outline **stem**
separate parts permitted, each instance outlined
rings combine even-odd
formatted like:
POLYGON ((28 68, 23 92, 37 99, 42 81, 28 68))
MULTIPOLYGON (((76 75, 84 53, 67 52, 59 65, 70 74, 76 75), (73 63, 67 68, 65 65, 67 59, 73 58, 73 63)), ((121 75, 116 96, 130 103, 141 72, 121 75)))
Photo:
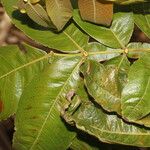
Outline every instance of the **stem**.
MULTIPOLYGON (((59 53, 55 53, 52 51, 49 53, 40 58, 34 60, 19 67, 14 69, 7 73, 1 76, 0 75, 0 79, 1 79, 17 71, 33 64, 37 62, 41 61, 50 57, 51 56, 70 57, 78 56, 85 57, 89 56, 90 55, 105 54, 106 54, 121 53, 119 54, 124 53, 125 53, 125 50, 119 49, 118 50, 116 49, 117 50, 107 51, 91 52, 87 52, 87 55, 86 56, 82 53, 70 54, 59 53)), ((128 52, 150 52, 150 48, 146 49, 128 49, 128 52)))

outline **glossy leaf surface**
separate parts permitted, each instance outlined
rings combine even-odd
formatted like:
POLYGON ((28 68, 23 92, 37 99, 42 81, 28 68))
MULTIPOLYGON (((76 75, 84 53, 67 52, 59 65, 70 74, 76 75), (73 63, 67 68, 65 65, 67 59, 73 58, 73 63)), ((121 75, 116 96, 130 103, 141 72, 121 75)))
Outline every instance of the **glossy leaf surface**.
POLYGON ((150 56, 149 53, 147 53, 139 58, 139 60, 137 61, 131 66, 128 77, 128 82, 124 89, 123 88, 122 97, 122 113, 124 117, 130 121, 137 121, 148 115, 150 112, 149 108, 150 108, 149 98, 150 82, 150 71, 149 73, 150 59, 149 61, 150 56))
POLYGON ((115 48, 125 48, 126 45, 129 41, 131 37, 133 31, 134 25, 133 14, 131 13, 122 13, 122 12, 114 14, 114 16, 112 24, 110 28, 106 28, 106 27, 99 26, 83 21, 80 16, 78 10, 75 10, 74 13, 74 17, 73 17, 76 23, 88 34, 93 38, 99 42, 107 46, 115 48))
POLYGON ((141 127, 142 128, 129 124, 128 124, 123 121, 115 115, 107 114, 100 108, 94 105, 88 100, 83 99, 80 101, 83 101, 79 109, 78 109, 69 115, 68 112, 66 118, 65 116, 66 121, 69 117, 69 122, 71 121, 75 122, 77 128, 78 128, 94 136, 95 136, 101 141, 109 143, 109 142, 114 143, 122 144, 127 145, 132 145, 142 147, 149 147, 150 145, 149 140, 150 142, 150 131, 145 129, 141 127))
POLYGON ((129 69, 130 64, 125 56, 120 56, 108 61, 105 65, 103 65, 95 61, 88 61, 81 69, 83 73, 86 87, 87 87, 88 93, 93 97, 95 101, 108 111, 114 111, 120 114, 121 112, 121 92, 123 88, 127 81, 127 73, 129 69))
POLYGON ((137 59, 138 58, 145 53, 146 54, 150 49, 150 44, 148 43, 135 42, 131 42, 133 43, 129 43, 127 46, 128 51, 129 49, 128 56, 128 57, 132 58, 136 58, 137 59))
POLYGON ((70 145, 72 140, 75 136, 75 133, 69 131, 60 117, 60 112, 68 105, 68 101, 66 99, 66 95, 71 89, 75 89, 78 85, 79 77, 79 66, 81 65, 82 61, 80 57, 60 57, 58 58, 54 58, 51 60, 51 64, 46 67, 40 75, 36 76, 28 86, 22 95, 21 100, 19 104, 19 108, 16 115, 16 130, 14 138, 14 148, 17 149, 22 150, 26 149, 31 150, 38 150, 42 149, 46 150, 53 149, 61 149, 66 150, 70 145))
POLYGON ((150 38, 150 8, 149 10, 150 6, 150 3, 140 3, 142 4, 137 4, 132 6, 134 13, 135 24, 150 38))
POLYGON ((0 111, 0 120, 5 119, 14 114, 16 111, 18 105, 18 101, 19 101, 23 91, 27 84, 32 80, 35 75, 42 71, 45 65, 47 64, 48 60, 44 60, 40 61, 35 64, 32 64, 34 60, 37 60, 45 55, 45 53, 29 46, 24 45, 24 49, 28 51, 22 51, 16 46, 11 46, 1 47, 0 50, 0 99, 1 106, 0 111))
POLYGON ((84 50, 90 53, 93 53, 89 55, 88 58, 88 59, 93 60, 99 61, 98 62, 107 60, 117 56, 121 54, 118 52, 113 52, 116 50, 108 47, 105 47, 107 46, 101 44, 97 42, 90 42, 92 43, 88 43, 84 48, 84 50))

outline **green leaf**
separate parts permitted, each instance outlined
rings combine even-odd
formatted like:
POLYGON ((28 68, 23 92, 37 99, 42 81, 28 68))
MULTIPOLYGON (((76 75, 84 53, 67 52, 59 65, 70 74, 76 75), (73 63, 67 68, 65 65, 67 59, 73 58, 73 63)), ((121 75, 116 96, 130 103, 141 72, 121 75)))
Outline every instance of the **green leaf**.
POLYGON ((92 53, 94 54, 92 55, 91 53, 88 57, 88 59, 93 60, 99 61, 98 62, 107 60, 117 56, 121 54, 119 52, 115 52, 115 49, 114 49, 107 47, 106 46, 101 44, 97 42, 90 42, 92 43, 88 43, 84 48, 87 52, 92 53))
POLYGON ((72 6, 70 0, 45 0, 46 8, 47 12, 53 23, 56 27, 58 30, 58 31, 62 30, 62 29, 65 25, 70 19, 72 16, 72 6))
POLYGON ((16 46, 11 46, 1 47, 0 50, 0 77, 0 106, 1 104, 0 113, 0 120, 8 118, 9 116, 14 114, 16 111, 20 97, 24 89, 27 85, 33 78, 35 75, 42 71, 44 67, 48 61, 42 61, 35 63, 37 64, 33 64, 34 60, 38 60, 39 58, 44 57, 45 53, 29 46, 24 45, 26 52, 20 51, 18 47, 16 46), (28 65, 31 64, 33 65, 29 65, 31 66, 28 65))
POLYGON ((51 64, 46 67, 39 75, 34 78, 26 88, 26 90, 24 91, 20 101, 18 110, 16 114, 16 120, 15 122, 16 130, 14 138, 14 143, 13 145, 14 149, 23 150, 27 149, 30 150, 39 150, 43 149, 46 150, 55 149, 59 149, 66 150, 70 145, 72 140, 76 134, 69 131, 60 117, 60 113, 65 109, 69 102, 66 99, 67 93, 71 90, 77 88, 79 80, 79 68, 82 62, 82 58, 75 56, 71 57, 61 57, 55 58, 55 57, 51 60, 51 64))
POLYGON ((31 3, 27 3, 25 6, 26 12, 29 17, 35 22, 40 25, 44 27, 50 28, 54 28, 54 27, 50 19, 47 14, 47 13, 41 5, 39 4, 32 5, 31 3))
POLYGON ((3 0, 3 3, 8 14, 12 19, 13 23, 28 36, 32 38, 34 40, 42 44, 51 48, 56 49, 60 51, 71 53, 72 52, 79 52, 82 48, 82 47, 86 45, 88 41, 88 36, 82 32, 73 24, 69 25, 65 30, 59 33, 56 33, 50 30, 48 30, 42 27, 35 23, 31 20, 29 18, 26 14, 22 14, 19 12, 20 11, 13 8, 17 6, 17 0, 9 1, 11 0, 3 0))
POLYGON ((81 99, 82 103, 79 108, 75 111, 69 114, 66 111, 67 116, 65 116, 66 121, 69 117, 69 123, 70 121, 75 123, 76 127, 96 137, 101 141, 108 143, 116 143, 120 144, 136 146, 141 147, 150 147, 150 142, 149 144, 150 138, 150 131, 147 129, 130 124, 125 123, 122 119, 119 118, 115 115, 107 114, 100 108, 91 103, 89 100, 81 99))
POLYGON ((128 57, 133 58, 138 58, 145 53, 147 53, 150 49, 150 44, 148 43, 143 43, 137 42, 139 43, 134 42, 133 43, 129 43, 127 46, 128 51, 129 49, 128 56, 128 57))
MULTIPOLYGON (((128 77, 128 82, 122 92, 122 98, 121 102, 122 108, 122 114, 127 120, 132 121, 137 121, 148 115, 149 115, 150 111, 149 91, 150 89, 150 54, 148 53, 139 58, 139 60, 137 61, 131 66, 128 77)), ((150 127, 150 122, 149 125, 150 127)))
POLYGON ((137 4, 132 6, 134 13, 134 17, 135 23, 145 34, 146 35, 150 38, 150 8, 149 10, 150 6, 150 3, 140 3, 142 4, 137 4))
POLYGON ((73 150, 101 150, 97 147, 92 146, 88 143, 91 141, 87 141, 89 142, 87 143, 83 141, 78 138, 75 138, 72 142, 70 146, 70 149, 73 150))
POLYGON ((134 25, 133 14, 131 13, 125 13, 121 12, 117 13, 114 14, 114 18, 111 27, 109 28, 104 27, 89 23, 82 20, 77 9, 76 11, 75 9, 73 17, 76 23, 88 34, 93 38, 99 42, 107 46, 115 48, 125 48, 125 47, 128 43, 131 37, 133 31, 134 25))
POLYGON ((127 81, 127 74, 130 65, 126 57, 127 56, 119 56, 109 61, 104 65, 101 64, 95 61, 88 61, 85 65, 81 67, 82 72, 84 76, 84 78, 85 84, 89 94, 93 97, 95 101, 99 104, 105 109, 110 112, 114 111, 120 114, 121 114, 121 93, 123 88, 127 81))

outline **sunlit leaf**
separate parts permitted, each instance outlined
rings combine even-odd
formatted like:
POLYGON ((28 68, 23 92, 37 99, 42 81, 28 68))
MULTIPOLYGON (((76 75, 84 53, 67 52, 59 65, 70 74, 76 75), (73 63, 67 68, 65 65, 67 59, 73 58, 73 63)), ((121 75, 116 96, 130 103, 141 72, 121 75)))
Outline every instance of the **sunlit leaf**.
POLYGON ((108 47, 105 47, 107 46, 101 44, 97 42, 90 42, 92 43, 88 43, 84 48, 86 51, 90 53, 90 56, 89 54, 88 59, 93 60, 99 61, 98 62, 107 60, 117 56, 121 54, 117 52, 113 52, 116 50, 108 47))
POLYGON ((150 56, 148 52, 147 54, 146 54, 139 58, 139 60, 137 61, 131 66, 128 77, 128 82, 124 89, 123 88, 122 97, 122 115, 127 119, 130 121, 137 121, 143 118, 149 114, 150 112, 149 94, 150 86, 150 70, 149 72, 150 66, 150 59, 149 61, 150 56))
POLYGON ((48 61, 46 58, 46 61, 42 60, 36 63, 32 64, 35 60, 37 60, 45 55, 45 53, 41 51, 34 48, 32 48, 28 46, 24 46, 25 52, 18 50, 20 49, 16 46, 8 46, 4 47, 1 47, 0 50, 0 99, 1 106, 0 111, 0 120, 8 118, 9 116, 14 114, 16 111, 18 104, 19 99, 20 101, 20 96, 21 96, 24 89, 27 85, 33 78, 35 75, 42 71, 45 65, 48 61), (31 64, 33 65, 28 65, 31 64))
POLYGON ((150 49, 150 44, 148 43, 135 42, 131 42, 133 43, 129 43, 127 46, 128 51, 129 49, 128 53, 128 57, 133 58, 139 58, 143 53, 147 53, 150 49))
POLYGON ((125 47, 128 43, 131 37, 133 31, 134 25, 133 14, 131 13, 122 13, 124 12, 115 13, 114 16, 112 24, 110 28, 108 28, 100 26, 90 23, 83 21, 81 18, 78 10, 74 10, 74 16, 73 18, 78 25, 87 33, 93 38, 103 44, 110 47, 117 48, 125 48, 125 47))
POLYGON ((60 112, 68 105, 68 101, 66 100, 66 96, 69 91, 77 88, 79 79, 79 67, 82 62, 81 58, 75 56, 73 57, 64 57, 54 58, 51 60, 51 64, 46 67, 40 74, 33 79, 27 87, 22 96, 20 101, 18 110, 16 114, 16 120, 15 127, 16 125, 16 130, 14 138, 14 146, 13 144, 14 149, 22 150, 26 149, 39 150, 43 149, 47 150, 54 149, 59 149, 66 150, 70 145, 72 140, 76 134, 69 131, 60 117, 60 112))

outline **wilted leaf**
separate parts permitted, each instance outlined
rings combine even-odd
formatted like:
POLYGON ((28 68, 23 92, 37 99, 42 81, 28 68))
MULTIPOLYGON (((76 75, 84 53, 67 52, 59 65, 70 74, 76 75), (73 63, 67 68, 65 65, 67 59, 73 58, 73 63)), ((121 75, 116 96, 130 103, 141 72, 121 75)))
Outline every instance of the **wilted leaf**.
POLYGON ((83 20, 89 21, 97 24, 100 24, 108 26, 110 25, 112 20, 113 14, 113 3, 102 0, 78 0, 79 10, 80 10, 80 14, 83 20))
POLYGON ((87 88, 89 94, 93 97, 95 101, 108 111, 114 111, 120 114, 121 112, 121 93, 122 89, 126 83, 127 81, 127 73, 130 65, 126 57, 124 56, 119 56, 109 61, 104 65, 101 64, 95 61, 89 61, 83 66, 81 68, 82 71, 84 76, 85 84, 87 88))
POLYGON ((150 142, 149 144, 150 138, 150 131, 147 129, 133 125, 125 123, 122 119, 119 118, 115 115, 107 114, 100 108, 91 103, 89 100, 81 99, 82 103, 80 107, 75 111, 69 115, 66 111, 67 116, 65 117, 66 121, 69 117, 69 122, 71 121, 75 122, 77 128, 78 128, 94 136, 95 136, 101 141, 108 143, 116 143, 120 144, 137 146, 142 147, 150 147, 150 142))

